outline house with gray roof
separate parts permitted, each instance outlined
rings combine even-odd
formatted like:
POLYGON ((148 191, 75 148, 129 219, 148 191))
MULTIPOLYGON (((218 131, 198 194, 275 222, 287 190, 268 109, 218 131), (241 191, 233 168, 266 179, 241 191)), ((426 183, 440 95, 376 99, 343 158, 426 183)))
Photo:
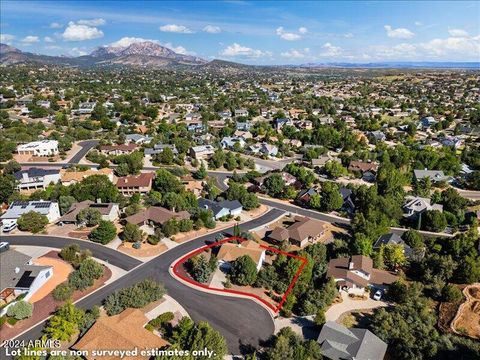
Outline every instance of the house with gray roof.
POLYGON ((334 322, 330 321, 324 324, 317 340, 321 347, 321 352, 324 357, 334 360, 383 360, 387 349, 387 344, 367 329, 357 328, 347 328, 334 322))
POLYGON ((414 176, 417 181, 428 177, 433 182, 449 181, 450 177, 446 176, 443 171, 439 170, 430 170, 424 169, 426 170, 414 170, 414 176))
POLYGON ((394 233, 389 233, 381 236, 377 239, 373 246, 373 249, 378 249, 382 246, 393 245, 398 245, 402 246, 404 254, 408 258, 412 257, 412 256, 414 252, 412 248, 404 242, 404 241, 398 234, 394 233))
POLYGON ((431 199, 427 198, 410 196, 406 196, 406 203, 403 205, 404 217, 411 219, 415 219, 422 213, 426 211, 435 210, 439 210, 437 211, 443 212, 443 205, 439 204, 431 204, 431 199))
MULTIPOLYGON (((9 249, 0 253, 0 305, 6 305, 20 295, 25 294, 24 300, 28 300, 53 274, 53 266, 42 266, 34 265, 31 257, 22 253, 7 247, 9 249)), ((7 307, 2 309, 1 313, 5 312, 7 307)))
POLYGON ((17 182, 17 190, 23 190, 44 189, 45 188, 52 183, 56 183, 60 181, 60 171, 55 169, 46 169, 33 167, 26 170, 21 170, 14 173, 14 177, 16 178, 17 182))
POLYGON ((24 214, 33 211, 46 216, 48 218, 49 222, 53 222, 59 218, 60 218, 60 213, 58 203, 49 201, 39 200, 41 201, 16 201, 12 202, 4 214, 0 216, 0 218, 3 224, 15 222, 24 214))
POLYGON ((213 216, 215 220, 219 220, 221 218, 225 216, 239 216, 243 210, 241 203, 237 200, 226 200, 219 202, 213 201, 208 199, 200 198, 198 202, 199 207, 205 209, 213 211, 213 216))
POLYGON ((152 139, 150 136, 146 135, 138 134, 135 133, 131 134, 127 134, 126 137, 126 142, 129 143, 134 143, 138 145, 150 143, 152 139))
POLYGON ((178 150, 174 144, 157 144, 152 148, 145 148, 144 153, 144 154, 146 158, 150 158, 155 155, 162 153, 166 148, 170 148, 171 149, 173 154, 176 155, 178 154, 178 150))

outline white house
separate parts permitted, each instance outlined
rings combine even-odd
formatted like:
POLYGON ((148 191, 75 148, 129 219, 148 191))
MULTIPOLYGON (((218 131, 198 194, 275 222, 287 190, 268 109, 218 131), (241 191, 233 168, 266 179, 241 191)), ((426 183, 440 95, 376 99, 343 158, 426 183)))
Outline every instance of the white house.
MULTIPOLYGON (((36 292, 50 279, 53 273, 53 266, 42 266, 34 265, 31 257, 15 250, 9 249, 8 243, 2 243, 2 247, 8 250, 0 252, 0 305, 6 305, 20 295, 24 295, 23 300, 27 301, 36 292)), ((4 314, 9 306, 5 306, 0 313, 4 314)))
POLYGON ((43 156, 51 156, 59 154, 58 147, 58 141, 54 140, 43 140, 41 141, 36 141, 21 145, 18 146, 17 149, 18 154, 24 155, 43 156))
POLYGON ((22 215, 31 211, 33 211, 46 216, 50 223, 60 218, 60 212, 58 203, 49 201, 39 200, 41 201, 16 201, 12 202, 4 214, 0 218, 3 224, 7 224, 16 223, 18 219, 22 215))
POLYGON ((52 183, 54 184, 60 181, 60 171, 53 169, 31 168, 25 170, 21 170, 13 174, 17 181, 17 189, 20 190, 43 189, 52 183))
POLYGON ((266 256, 265 250, 256 242, 251 240, 247 240, 239 244, 231 243, 229 242, 222 244, 217 255, 217 257, 220 268, 229 269, 233 261, 242 256, 248 256, 255 262, 257 271, 261 269, 266 256))

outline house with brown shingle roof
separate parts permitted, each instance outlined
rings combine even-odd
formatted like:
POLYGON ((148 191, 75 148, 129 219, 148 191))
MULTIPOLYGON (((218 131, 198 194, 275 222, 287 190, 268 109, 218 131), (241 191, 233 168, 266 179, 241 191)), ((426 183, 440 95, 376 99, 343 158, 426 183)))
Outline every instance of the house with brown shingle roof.
POLYGON ((186 211, 174 212, 162 207, 158 207, 152 206, 126 218, 126 222, 140 226, 145 225, 158 226, 163 224, 173 218, 178 220, 189 219, 191 215, 186 211))
POLYGON ((82 210, 87 209, 97 210, 101 214, 102 220, 111 221, 115 221, 119 218, 120 212, 119 208, 119 204, 115 203, 106 203, 94 202, 90 200, 87 200, 73 204, 69 210, 63 216, 58 219, 56 223, 60 225, 69 224, 78 224, 77 216, 82 210))
POLYGON ((238 244, 229 242, 222 244, 217 255, 218 262, 221 267, 228 268, 233 261, 242 256, 247 255, 254 261, 257 266, 257 271, 259 271, 265 259, 265 251, 259 244, 254 241, 250 240, 246 240, 238 244))
POLYGON ((375 162, 352 161, 351 161, 348 168, 348 171, 355 172, 359 172, 363 174, 363 173, 368 172, 376 173, 378 170, 379 164, 375 162))
MULTIPOLYGON (((138 347, 138 355, 134 356, 127 356, 122 358, 129 360, 148 359, 148 356, 140 356, 140 350, 161 348, 169 344, 167 341, 147 330, 143 326, 149 321, 142 311, 138 309, 128 308, 118 315, 110 316, 101 316, 82 338, 72 347, 76 350, 85 351, 91 356, 86 356, 87 360, 99 359, 91 355, 94 350, 133 350, 138 347)), ((113 360, 118 358, 118 356, 109 356, 107 355, 100 358, 104 360, 113 360)))
POLYGON ((398 280, 398 276, 390 272, 374 268, 372 259, 362 255, 356 255, 349 258, 345 257, 330 260, 327 272, 327 277, 332 277, 340 288, 347 291, 349 293, 363 295, 366 287, 370 286, 375 288, 384 289, 389 285, 398 280))
POLYGON ((137 193, 141 194, 145 194, 149 192, 152 188, 152 184, 155 174, 153 173, 142 173, 139 175, 134 175, 122 177, 118 178, 116 186, 123 195, 131 195, 137 193))
POLYGON ((309 242, 312 243, 318 240, 325 233, 326 229, 324 222, 306 217, 297 216, 294 223, 287 228, 281 227, 277 227, 267 236, 276 242, 280 242, 288 241, 292 244, 301 247, 306 246, 309 242))
POLYGON ((106 155, 114 155, 114 156, 126 154, 130 154, 135 151, 138 147, 136 144, 130 143, 131 144, 110 145, 105 145, 100 147, 100 152, 106 155))
POLYGON ((71 171, 64 169, 60 169, 60 180, 63 185, 68 186, 80 182, 84 179, 90 176, 95 175, 103 175, 107 176, 110 181, 113 182, 114 178, 113 174, 113 170, 108 168, 103 168, 98 170, 94 169, 89 169, 85 171, 71 171))

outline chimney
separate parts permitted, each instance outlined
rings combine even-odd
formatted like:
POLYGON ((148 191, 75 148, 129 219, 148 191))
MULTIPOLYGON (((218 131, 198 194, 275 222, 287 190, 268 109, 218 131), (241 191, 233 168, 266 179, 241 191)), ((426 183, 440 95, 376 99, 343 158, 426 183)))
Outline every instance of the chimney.
POLYGON ((16 275, 17 274, 20 272, 20 268, 19 267, 15 267, 15 271, 14 269, 16 275))
POLYGON ((349 270, 352 270, 354 268, 354 264, 353 261, 350 261, 349 264, 349 270))
POLYGON ((96 201, 97 204, 100 204, 101 202, 101 198, 97 198, 96 201))
POLYGON ((28 171, 27 173, 26 171, 22 173, 22 179, 26 181, 27 179, 28 181, 28 171))

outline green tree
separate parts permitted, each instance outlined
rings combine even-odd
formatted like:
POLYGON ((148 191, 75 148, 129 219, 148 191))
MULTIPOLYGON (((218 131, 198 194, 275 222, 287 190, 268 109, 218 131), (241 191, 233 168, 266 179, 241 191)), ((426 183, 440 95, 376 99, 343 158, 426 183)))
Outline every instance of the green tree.
POLYGON ((130 223, 126 223, 123 230, 123 239, 128 242, 140 242, 142 241, 144 237, 144 233, 140 228, 138 225, 130 223))
POLYGON ((31 316, 33 312, 33 306, 32 304, 25 301, 18 301, 8 307, 7 311, 7 315, 14 318, 18 320, 21 320, 27 318, 31 316))
POLYGON ((463 300, 463 296, 462 292, 456 285, 452 284, 447 284, 442 290, 442 300, 446 302, 449 302, 458 303, 463 300))
POLYGON ((447 221, 444 214, 441 211, 437 210, 429 210, 422 214, 423 222, 423 226, 425 230, 435 232, 439 232, 443 231, 446 227, 447 225, 447 221))
POLYGON ((116 202, 119 198, 119 194, 118 190, 114 184, 109 180, 107 176, 103 175, 93 175, 83 179, 81 182, 71 185, 71 195, 75 197, 79 201, 83 201, 87 200, 96 201, 99 199, 103 202, 116 202))
POLYGON ((77 215, 76 218, 78 223, 84 224, 88 227, 92 227, 98 225, 102 219, 102 215, 99 210, 92 208, 84 208, 86 209, 82 209, 77 215))
POLYGON ((326 163, 324 167, 325 173, 329 176, 333 178, 339 178, 339 177, 347 175, 348 173, 347 169, 339 162, 337 161, 331 160, 326 163))
POLYGON ((232 282, 236 284, 245 286, 247 285, 251 285, 255 282, 257 275, 257 270, 255 262, 253 261, 251 257, 247 255, 243 255, 238 258, 232 263, 231 268, 229 273, 229 277, 232 282))
POLYGON ((305 360, 320 360, 323 358, 321 354, 320 345, 315 340, 304 340, 289 327, 284 327, 273 337, 272 346, 266 350, 266 358, 269 360, 282 360, 286 359, 305 360))
POLYGON ((195 280, 201 283, 204 283, 208 281, 212 272, 212 268, 203 255, 195 256, 189 259, 186 265, 189 273, 193 278, 195 280))
POLYGON ((66 282, 63 282, 56 286, 52 293, 53 298, 57 301, 64 301, 70 299, 75 289, 66 282))
POLYGON ((24 214, 23 214, 18 218, 17 223, 19 230, 26 231, 34 233, 38 233, 44 230, 46 226, 49 222, 48 218, 44 215, 34 211, 30 211, 24 214))
POLYGON ((204 162, 202 161, 199 169, 194 173, 194 177, 197 179, 202 180, 206 178, 207 176, 207 171, 204 162))
POLYGON ((386 265, 393 269, 397 268, 397 267, 405 265, 407 261, 404 251, 404 247, 399 244, 389 244, 384 247, 384 260, 386 265))
POLYGON ((320 209, 321 207, 321 198, 320 194, 316 193, 315 193, 310 197, 309 202, 309 207, 313 208, 314 209, 320 209))
POLYGON ((282 195, 285 188, 285 183, 281 174, 275 173, 270 176, 264 180, 263 186, 266 190, 267 194, 273 197, 279 197, 282 195))
POLYGON ((76 201, 76 200, 73 196, 67 195, 65 196, 60 196, 58 200, 60 212, 63 215, 68 212, 71 207, 76 201))
POLYGON ((322 185, 321 192, 320 207, 322 211, 329 212, 334 211, 340 209, 343 203, 343 199, 339 191, 338 185, 332 182, 324 182, 322 185))
POLYGON ((14 177, 10 175, 4 176, 5 175, 0 175, 0 201, 1 203, 5 203, 9 201, 10 196, 14 193, 16 185, 15 182, 16 182, 14 177))
POLYGON ((92 241, 100 243, 104 245, 111 241, 115 238, 117 234, 117 230, 114 224, 110 221, 101 220, 98 226, 90 233, 89 238, 92 241))
POLYGON ((57 339, 61 341, 70 341, 75 334, 79 331, 79 324, 81 324, 85 315, 84 311, 75 307, 69 300, 66 303, 59 307, 57 309, 55 313, 48 321, 43 331, 48 339, 57 339))
POLYGON ((165 194, 171 192, 176 193, 180 193, 184 189, 183 185, 177 177, 165 169, 160 169, 156 171, 156 176, 154 182, 154 189, 160 193, 165 194))

